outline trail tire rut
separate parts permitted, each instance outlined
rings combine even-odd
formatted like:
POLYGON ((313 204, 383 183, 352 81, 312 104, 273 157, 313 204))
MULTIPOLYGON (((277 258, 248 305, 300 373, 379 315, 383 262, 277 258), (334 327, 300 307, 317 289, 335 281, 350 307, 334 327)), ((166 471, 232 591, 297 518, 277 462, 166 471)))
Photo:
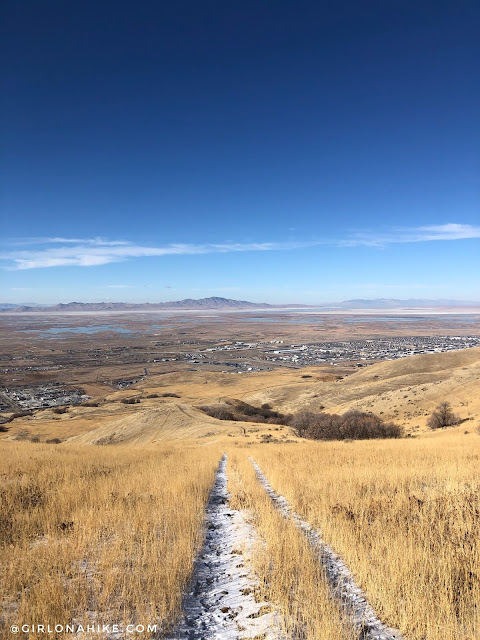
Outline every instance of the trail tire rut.
POLYGON ((293 520, 297 528, 301 530, 311 545, 325 570, 327 580, 334 598, 346 612, 358 634, 359 640, 405 640, 400 632, 384 624, 376 615, 362 590, 356 585, 353 576, 341 557, 337 554, 323 541, 319 532, 312 528, 312 526, 293 510, 286 499, 274 491, 265 475, 254 460, 250 458, 258 480, 269 496, 276 507, 284 517, 293 520))
POLYGON ((206 531, 204 545, 195 563, 193 580, 183 602, 184 614, 175 632, 169 635, 169 640, 251 640, 255 639, 270 640, 286 640, 280 631, 279 617, 271 603, 256 600, 257 580, 250 565, 249 553, 253 548, 256 538, 255 530, 247 521, 242 512, 230 508, 226 473, 227 457, 225 453, 219 467, 206 511, 206 531))

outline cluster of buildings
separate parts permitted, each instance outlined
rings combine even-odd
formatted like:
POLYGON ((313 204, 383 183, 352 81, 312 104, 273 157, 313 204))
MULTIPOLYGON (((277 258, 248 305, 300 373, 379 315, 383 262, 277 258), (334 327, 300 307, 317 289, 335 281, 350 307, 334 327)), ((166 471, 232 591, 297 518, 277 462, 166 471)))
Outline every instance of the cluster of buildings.
MULTIPOLYGON (((332 364, 349 363, 361 367, 382 360, 392 360, 425 353, 437 353, 480 346, 480 336, 412 336, 332 341, 327 341, 310 344, 285 344, 284 340, 273 340, 266 342, 252 342, 234 341, 213 346, 207 343, 196 351, 160 353, 155 357, 137 348, 132 352, 122 352, 122 362, 178 362, 189 365, 214 366, 222 371, 241 373, 270 370, 278 366, 297 367, 327 363, 332 364), (223 356, 218 352, 227 352, 223 356)), ((82 389, 69 387, 57 381, 41 384, 4 387, 0 392, 0 412, 23 411, 79 404, 90 398, 82 389)), ((121 378, 110 382, 116 389, 127 389, 150 374, 144 367, 144 375, 133 378, 121 378)), ((64 364, 59 363, 54 367, 49 363, 41 369, 63 368, 64 364)), ((111 362, 109 350, 105 360, 111 362)), ((26 365, 25 370, 34 370, 32 366, 26 365)), ((99 358, 92 363, 99 364, 103 360, 99 358)), ((12 373, 14 368, 8 368, 12 373)))
POLYGON ((2 404, 10 410, 29 410, 79 404, 89 399, 89 397, 82 389, 74 388, 69 388, 57 382, 48 383, 32 386, 7 387, 3 389, 2 398, 2 404))
POLYGON ((253 343, 247 343, 240 341, 235 341, 235 342, 223 345, 216 346, 205 349, 205 352, 229 351, 233 351, 251 349, 258 349, 261 345, 268 344, 278 343, 280 341, 272 341, 268 343, 261 343, 257 342, 253 343))
POLYGON ((272 362, 283 363, 289 362, 300 366, 312 364, 329 362, 333 364, 342 361, 358 361, 359 367, 368 361, 391 360, 426 353, 437 353, 480 346, 480 336, 437 336, 433 337, 417 336, 380 338, 364 340, 351 340, 298 345, 292 344, 288 348, 271 350, 265 353, 265 359, 272 362))
POLYGON ((288 365, 301 367, 307 365, 327 363, 334 364, 341 362, 355 363, 359 367, 381 360, 391 360, 426 353, 437 353, 480 346, 480 336, 410 336, 402 337, 379 338, 325 342, 310 344, 284 344, 284 340, 275 340, 266 342, 248 343, 238 341, 206 348, 195 352, 188 352, 172 358, 162 358, 161 361, 181 360, 192 365, 219 365, 240 371, 252 371, 269 370, 272 366, 264 366, 268 363, 274 366, 288 365), (235 352, 229 361, 223 359, 215 360, 210 356, 220 352, 235 352))
POLYGON ((335 364, 342 362, 354 363, 360 367, 381 360, 391 360, 426 353, 437 353, 480 346, 480 336, 410 336, 406 337, 395 337, 321 342, 312 344, 285 344, 283 340, 276 340, 265 342, 247 343, 238 341, 210 347, 193 352, 188 352, 170 359, 183 361, 192 365, 219 365, 240 371, 257 371, 271 369, 266 364, 277 366, 287 365, 299 367, 309 365, 326 363, 335 364), (218 361, 212 358, 213 353, 234 352, 228 362, 221 357, 218 361))

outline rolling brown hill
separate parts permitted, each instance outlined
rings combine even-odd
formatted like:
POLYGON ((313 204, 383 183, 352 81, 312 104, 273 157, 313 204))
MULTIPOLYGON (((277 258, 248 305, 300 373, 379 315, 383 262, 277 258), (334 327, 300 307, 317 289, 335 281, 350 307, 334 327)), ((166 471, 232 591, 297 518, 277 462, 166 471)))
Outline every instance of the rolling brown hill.
POLYGON ((480 347, 465 350, 434 354, 424 354, 393 361, 385 361, 364 369, 340 380, 319 385, 313 384, 302 388, 287 386, 280 389, 262 391, 248 396, 247 400, 255 404, 267 402, 285 412, 292 412, 304 409, 315 411, 324 406, 326 411, 342 413, 350 409, 358 409, 382 415, 385 419, 397 421, 408 429, 418 427, 425 429, 428 415, 441 401, 449 401, 454 409, 461 417, 476 420, 480 420, 480 347))
POLYGON ((95 399, 98 406, 76 406, 59 415, 53 410, 38 411, 34 416, 15 419, 2 437, 9 439, 37 436, 42 441, 53 438, 84 444, 144 444, 186 438, 212 438, 225 435, 247 437, 255 440, 267 434, 282 439, 291 437, 290 428, 272 425, 218 420, 207 415, 198 408, 203 405, 220 405, 229 399, 240 399, 256 406, 266 403, 285 414, 305 410, 341 413, 353 408, 373 412, 405 426, 408 431, 427 431, 426 422, 430 413, 440 402, 447 400, 464 421, 462 429, 473 429, 480 420, 480 347, 466 350, 414 356, 394 361, 381 362, 342 378, 329 372, 335 368, 310 367, 303 369, 255 373, 244 375, 208 372, 179 372, 150 377, 125 391, 106 391, 104 396, 95 399), (122 400, 138 398, 139 404, 125 404, 122 400))

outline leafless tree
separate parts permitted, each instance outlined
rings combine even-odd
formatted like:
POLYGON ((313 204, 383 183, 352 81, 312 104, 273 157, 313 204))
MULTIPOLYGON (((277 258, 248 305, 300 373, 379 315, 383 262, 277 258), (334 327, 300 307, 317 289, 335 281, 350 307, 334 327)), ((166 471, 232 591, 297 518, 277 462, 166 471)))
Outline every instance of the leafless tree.
POLYGON ((442 428, 459 424, 461 421, 460 417, 454 413, 449 402, 445 401, 445 402, 440 403, 432 413, 428 420, 427 424, 430 429, 435 429, 442 428))

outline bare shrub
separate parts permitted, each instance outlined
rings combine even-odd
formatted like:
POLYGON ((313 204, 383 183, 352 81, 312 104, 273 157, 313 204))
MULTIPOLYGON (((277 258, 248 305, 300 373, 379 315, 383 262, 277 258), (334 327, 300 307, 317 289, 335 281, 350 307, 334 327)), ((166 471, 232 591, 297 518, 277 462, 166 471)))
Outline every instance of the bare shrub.
POLYGON ((278 414, 278 416, 276 417, 271 417, 267 419, 268 424, 283 425, 289 425, 291 421, 293 416, 290 414, 278 414))
POLYGON ((250 416, 244 417, 246 416, 241 416, 240 415, 239 420, 243 421, 247 421, 255 423, 266 423, 268 422, 266 418, 264 416, 255 414, 250 416))
POLYGON ((16 418, 29 416, 32 415, 33 412, 30 410, 26 410, 22 411, 19 411, 12 414, 11 418, 12 420, 16 418))
POLYGON ((244 403, 238 407, 240 412, 247 416, 249 416, 262 415, 262 411, 268 412, 269 410, 268 409, 264 410, 261 409, 253 406, 246 403, 244 403))
POLYGON ((437 429, 456 425, 461 422, 461 418, 454 413, 449 402, 441 402, 432 413, 428 420, 427 425, 430 429, 437 429))
POLYGON ((204 406, 199 408, 210 416, 218 419, 229 420, 285 425, 289 424, 291 416, 280 413, 271 409, 270 405, 265 403, 260 407, 256 407, 245 402, 236 400, 226 400, 226 404, 232 408, 229 410, 223 407, 213 406, 204 406))
POLYGON ((229 411, 223 407, 206 406, 201 408, 202 411, 211 417, 221 420, 235 420, 233 413, 229 411))
POLYGON ((313 425, 320 414, 316 414, 310 411, 301 411, 294 416, 291 422, 291 426, 299 437, 307 437, 307 433, 311 431, 313 425))
POLYGON ((26 429, 21 429, 15 434, 13 439, 17 441, 21 441, 28 440, 30 436, 30 432, 26 429))
MULTIPOLYGON (((256 407, 244 402, 242 402, 237 405, 238 412, 244 416, 262 418, 265 420, 253 420, 251 421, 268 422, 274 424, 285 424, 286 415, 285 416, 279 412, 272 410, 271 406, 267 403, 262 404, 261 407, 256 407)), ((246 418, 239 417, 239 419, 244 419, 246 418)))
POLYGON ((63 406, 65 407, 56 407, 53 409, 53 413, 58 414, 63 414, 68 412, 69 407, 63 406))
POLYGON ((362 412, 357 410, 352 410, 342 416, 335 414, 309 412, 305 411, 297 414, 292 418, 290 423, 298 436, 319 440, 351 440, 385 438, 398 438, 403 436, 403 427, 392 422, 386 422, 381 418, 371 413, 362 412))
POLYGON ((341 430, 344 438, 359 439, 382 438, 397 438, 403 436, 403 427, 392 422, 386 422, 381 418, 372 413, 367 413, 355 410, 351 410, 342 416, 341 430))

